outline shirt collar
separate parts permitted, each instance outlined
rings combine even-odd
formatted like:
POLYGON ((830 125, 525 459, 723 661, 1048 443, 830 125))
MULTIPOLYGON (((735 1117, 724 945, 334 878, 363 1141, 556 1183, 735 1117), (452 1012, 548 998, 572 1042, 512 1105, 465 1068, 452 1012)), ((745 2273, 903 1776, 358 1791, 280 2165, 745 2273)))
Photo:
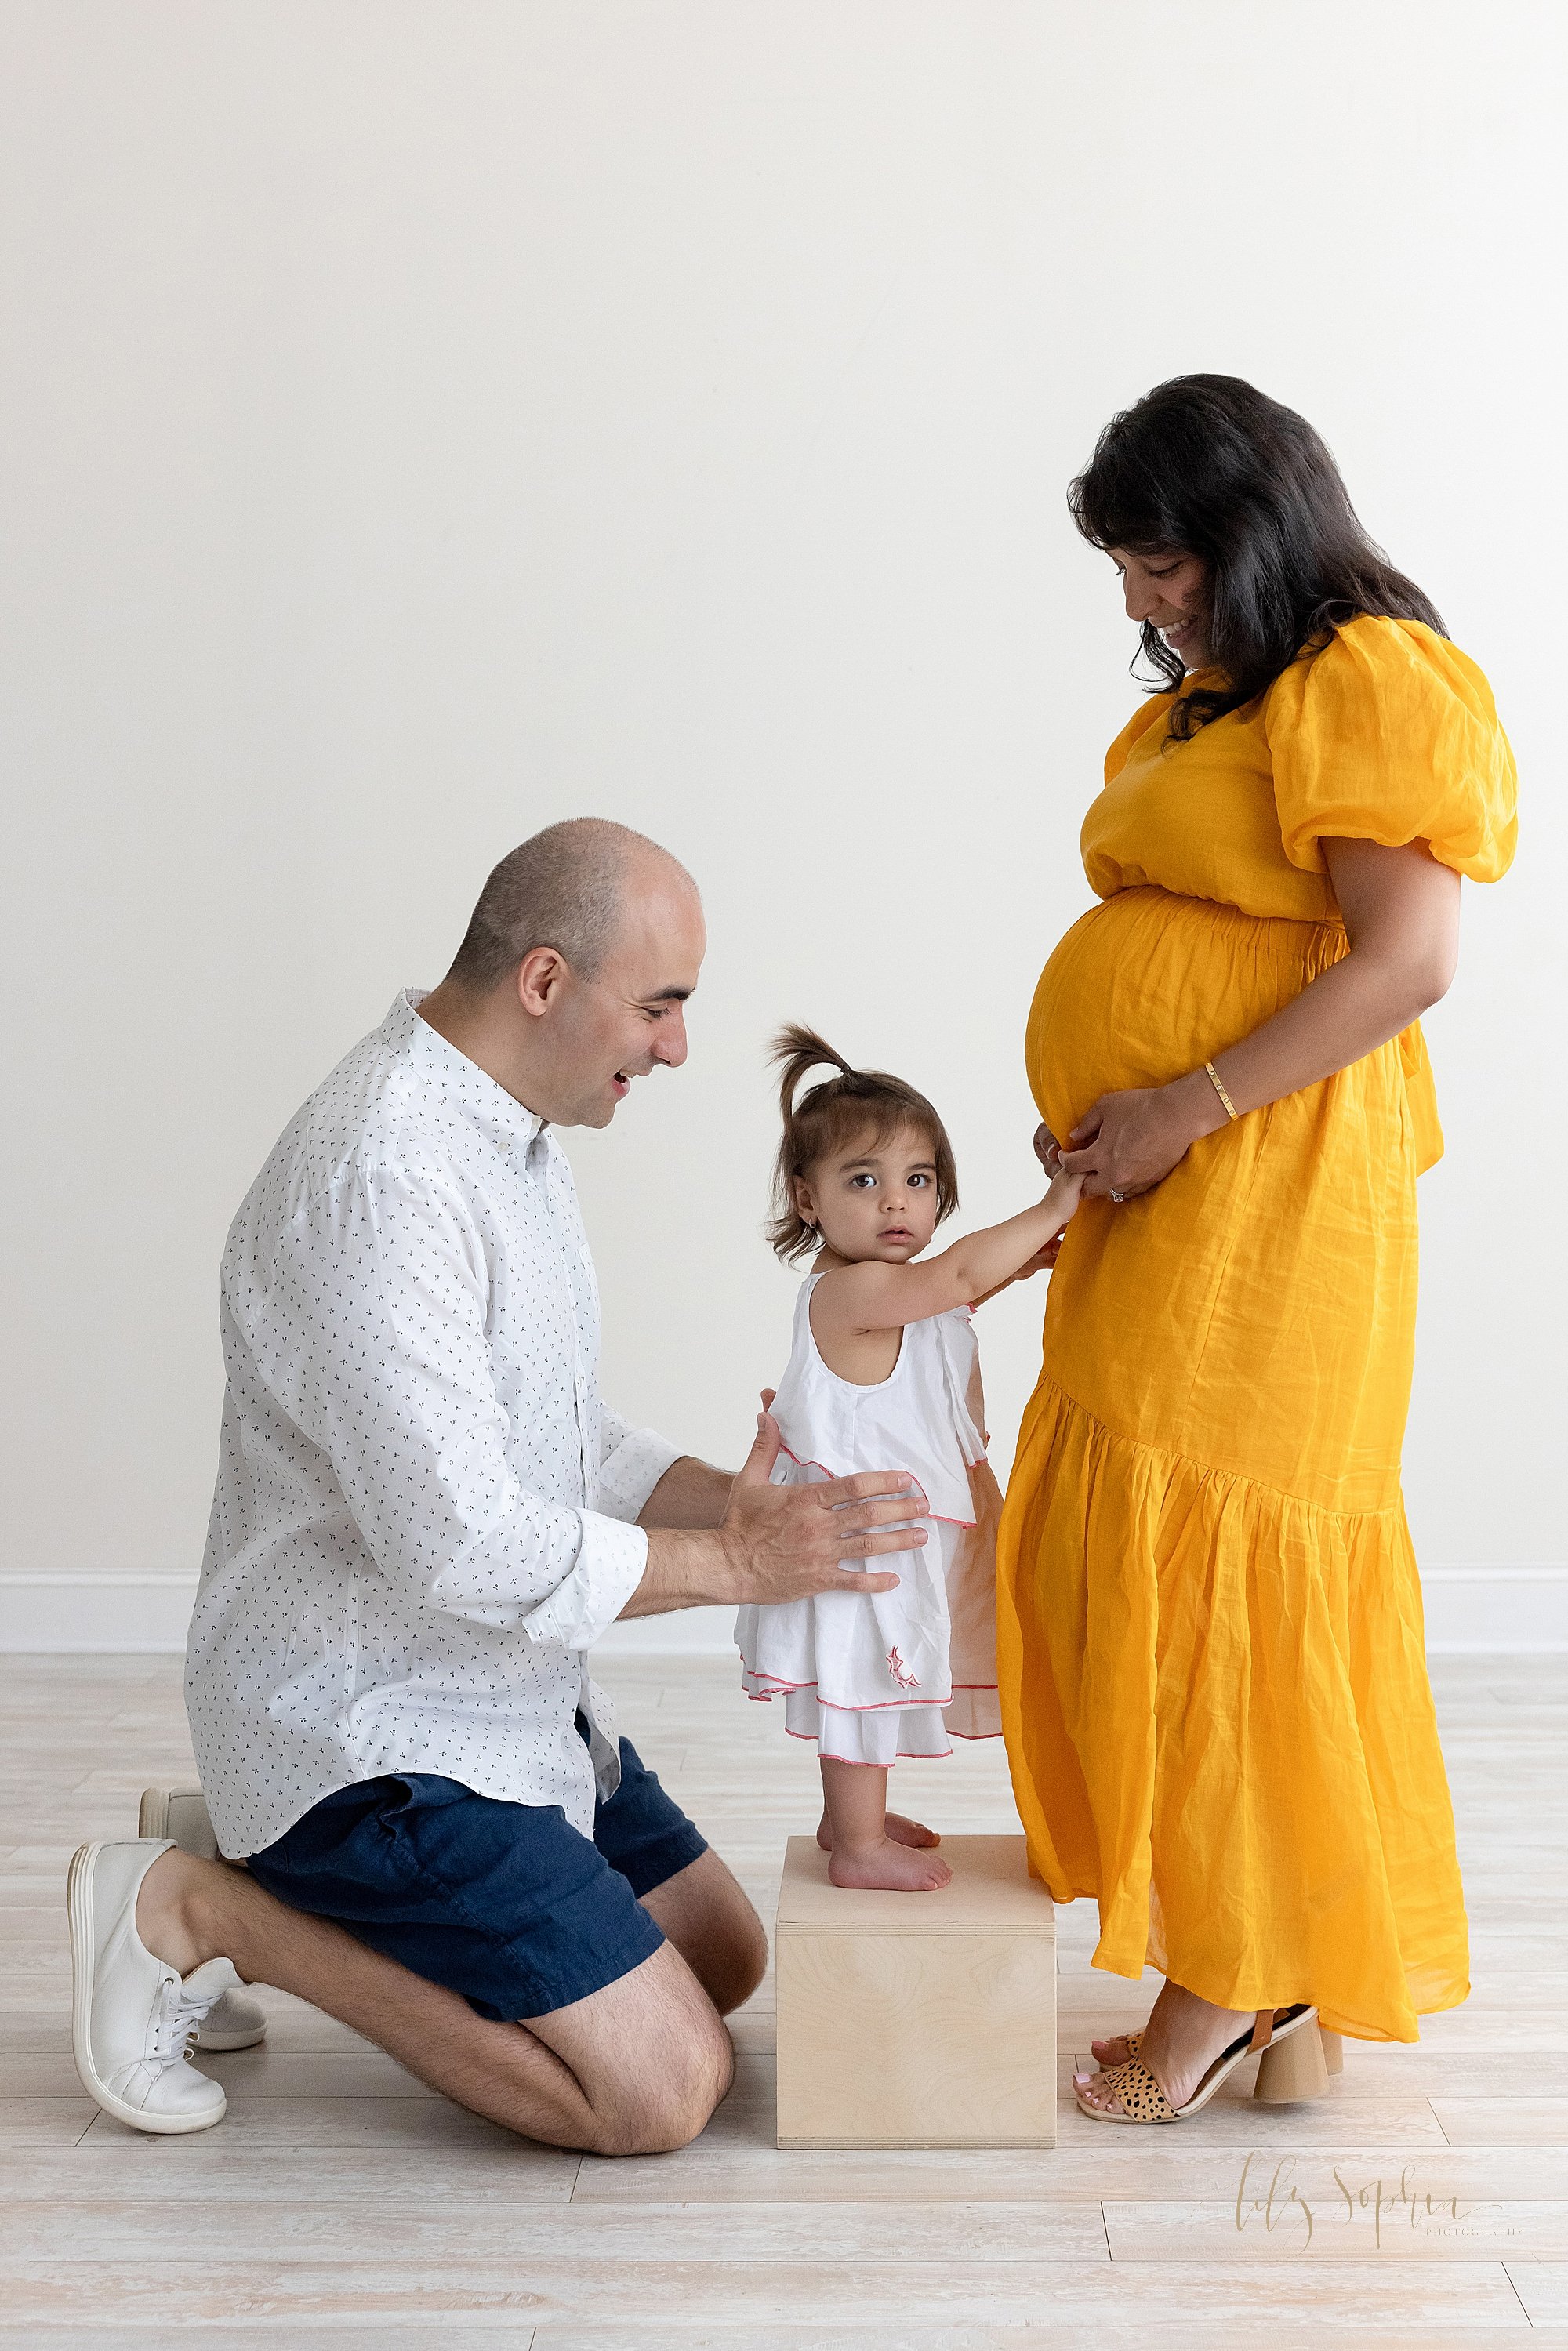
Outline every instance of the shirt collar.
POLYGON ((400 989, 382 1027, 389 1042, 398 1049, 479 1126, 500 1139, 528 1145, 541 1134, 550 1141, 549 1123, 520 1102, 477 1064, 417 1015, 417 1007, 432 991, 416 986, 400 989))

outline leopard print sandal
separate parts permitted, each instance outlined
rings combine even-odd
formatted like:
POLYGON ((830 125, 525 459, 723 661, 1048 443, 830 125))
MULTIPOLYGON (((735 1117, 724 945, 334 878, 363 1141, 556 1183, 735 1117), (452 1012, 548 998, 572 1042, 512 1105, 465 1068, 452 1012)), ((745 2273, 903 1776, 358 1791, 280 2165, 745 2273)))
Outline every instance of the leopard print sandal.
POLYGON ((1134 2125, 1160 2125, 1186 2120, 1205 2106, 1234 2069, 1254 2052, 1262 2052, 1317 2020, 1315 2007, 1303 2004, 1278 2012, 1272 2010, 1259 2011, 1252 2027, 1224 2050, 1205 2073, 1189 2100, 1179 2109, 1172 2105, 1153 2072, 1137 2053, 1145 2036, 1142 2032, 1128 2035, 1129 2057, 1121 2064, 1101 2069, 1103 2083, 1119 2102, 1120 2111, 1110 2111, 1085 2101, 1081 2085, 1074 2085, 1079 2110, 1097 2121, 1134 2125))

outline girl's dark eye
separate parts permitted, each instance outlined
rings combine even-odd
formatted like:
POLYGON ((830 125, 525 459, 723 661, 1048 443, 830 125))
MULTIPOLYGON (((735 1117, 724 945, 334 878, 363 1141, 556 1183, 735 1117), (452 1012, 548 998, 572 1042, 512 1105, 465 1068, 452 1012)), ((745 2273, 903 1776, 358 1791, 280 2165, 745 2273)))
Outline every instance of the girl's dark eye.
POLYGON ((910 1180, 912 1186, 923 1187, 928 1185, 930 1178, 923 1173, 917 1173, 911 1176, 910 1180))

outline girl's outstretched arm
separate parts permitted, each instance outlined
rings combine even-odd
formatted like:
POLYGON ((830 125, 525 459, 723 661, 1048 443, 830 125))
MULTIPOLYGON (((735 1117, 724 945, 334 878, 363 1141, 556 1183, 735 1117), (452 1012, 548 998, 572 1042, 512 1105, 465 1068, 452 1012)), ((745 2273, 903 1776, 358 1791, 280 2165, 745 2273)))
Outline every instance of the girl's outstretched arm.
POLYGON ((1064 1229, 1078 1204, 1083 1178, 1065 1172, 1055 1176, 1041 1202, 1002 1223, 966 1237, 931 1260, 900 1266, 868 1261, 837 1268, 823 1276, 811 1297, 812 1325, 820 1341, 836 1332, 850 1333, 898 1328, 973 1302, 998 1288, 1064 1229))
POLYGON ((994 1285, 970 1302, 973 1309, 982 1307, 1008 1288, 1030 1278, 1039 1272, 1051 1270, 1054 1266, 1060 1251, 1061 1235, 1058 1234, 1044 1249, 1037 1252, 1010 1276, 994 1285))

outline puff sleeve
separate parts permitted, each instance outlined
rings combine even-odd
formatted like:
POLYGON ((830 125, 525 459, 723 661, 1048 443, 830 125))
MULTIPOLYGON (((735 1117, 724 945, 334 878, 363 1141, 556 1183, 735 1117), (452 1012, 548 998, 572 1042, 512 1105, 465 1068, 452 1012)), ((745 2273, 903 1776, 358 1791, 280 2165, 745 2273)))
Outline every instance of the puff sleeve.
POLYGON ((1323 651, 1284 672, 1270 695, 1265 718, 1285 855, 1298 869, 1323 872, 1322 838, 1365 839, 1392 847, 1424 841, 1437 858, 1474 881, 1494 882, 1507 871, 1516 848, 1517 774, 1484 673, 1459 650, 1418 622, 1364 615, 1338 631, 1323 651))

